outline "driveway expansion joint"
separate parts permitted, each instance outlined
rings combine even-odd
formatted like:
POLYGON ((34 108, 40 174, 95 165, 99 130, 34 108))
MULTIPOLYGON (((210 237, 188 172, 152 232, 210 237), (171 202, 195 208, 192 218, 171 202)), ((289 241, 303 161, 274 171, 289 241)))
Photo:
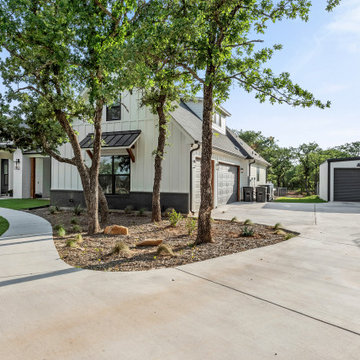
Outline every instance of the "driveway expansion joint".
POLYGON ((360 332, 355 331, 321 319, 302 312, 288 307, 272 301, 250 293, 238 289, 220 282, 213 280, 207 278, 176 267, 175 269, 189 275, 203 280, 214 284, 228 289, 239 293, 244 295, 280 308, 308 318, 324 324, 341 330, 345 331, 354 335, 360 336, 360 332))

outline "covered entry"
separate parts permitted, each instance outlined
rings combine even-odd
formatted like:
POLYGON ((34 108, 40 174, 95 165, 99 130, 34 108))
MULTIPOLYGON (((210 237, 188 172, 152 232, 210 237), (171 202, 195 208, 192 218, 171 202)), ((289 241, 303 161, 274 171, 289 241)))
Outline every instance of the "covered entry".
POLYGON ((334 201, 341 201, 356 202, 360 201, 360 168, 334 168, 334 201))

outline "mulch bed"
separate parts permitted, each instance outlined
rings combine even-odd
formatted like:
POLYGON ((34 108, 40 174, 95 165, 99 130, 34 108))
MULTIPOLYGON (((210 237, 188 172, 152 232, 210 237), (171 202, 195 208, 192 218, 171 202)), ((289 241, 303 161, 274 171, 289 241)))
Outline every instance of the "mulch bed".
MULTIPOLYGON (((64 225, 67 233, 64 237, 59 237, 54 230, 54 241, 61 258, 70 265, 87 269, 107 271, 137 271, 168 267, 173 267, 252 249, 282 242, 287 238, 285 234, 276 234, 273 227, 258 224, 246 225, 254 230, 254 235, 249 237, 241 236, 245 226, 242 222, 223 220, 213 220, 212 235, 215 243, 198 245, 194 246, 196 235, 196 229, 190 237, 186 226, 187 218, 182 219, 176 227, 171 227, 168 219, 155 224, 151 222, 150 216, 140 216, 115 212, 110 212, 108 225, 116 224, 128 227, 130 235, 106 235, 102 233, 91 236, 82 231, 83 242, 74 247, 67 246, 67 241, 79 232, 72 231, 71 219, 76 217, 80 225, 85 231, 87 226, 85 215, 75 216, 72 211, 62 211, 55 214, 50 214, 49 209, 37 209, 30 212, 45 218, 54 226, 60 224, 64 225), (164 244, 169 245, 176 256, 162 256, 157 254, 157 247, 149 247, 139 248, 134 244, 146 239, 162 239, 164 244), (130 253, 118 254, 113 252, 115 244, 120 241, 126 243, 130 249, 130 253)), ((287 231, 285 233, 296 235, 287 231)))

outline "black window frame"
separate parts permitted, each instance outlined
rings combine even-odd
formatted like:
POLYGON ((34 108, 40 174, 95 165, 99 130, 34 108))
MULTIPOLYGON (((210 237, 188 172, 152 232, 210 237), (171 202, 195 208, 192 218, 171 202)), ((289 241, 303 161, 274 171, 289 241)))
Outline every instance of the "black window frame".
POLYGON ((111 181, 112 181, 111 185, 111 189, 112 189, 111 193, 107 192, 106 193, 104 189, 104 194, 107 195, 129 195, 131 190, 131 161, 130 156, 126 155, 105 155, 101 157, 111 157, 112 170, 112 174, 103 174, 99 173, 99 181, 101 177, 111 177, 111 181), (118 157, 123 157, 128 159, 129 165, 129 174, 115 174, 115 158, 118 157), (115 192, 116 186, 116 178, 118 177, 128 177, 129 188, 127 193, 117 193, 115 192))
POLYGON ((114 103, 113 106, 107 106, 106 109, 106 120, 107 122, 116 121, 121 121, 121 96, 118 101, 119 102, 114 103), (112 112, 111 110, 114 109, 119 109, 119 118, 112 118, 111 116, 112 112))

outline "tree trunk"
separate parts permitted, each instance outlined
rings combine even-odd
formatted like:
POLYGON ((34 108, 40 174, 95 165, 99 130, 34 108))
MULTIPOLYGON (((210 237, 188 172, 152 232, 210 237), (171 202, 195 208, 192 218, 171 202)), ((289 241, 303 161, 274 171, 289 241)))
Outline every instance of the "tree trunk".
MULTIPOLYGON (((211 182, 212 175, 211 170, 212 144, 212 127, 213 105, 213 84, 211 80, 210 82, 203 85, 203 110, 202 133, 201 171, 201 200, 198 219, 198 230, 196 244, 207 243, 213 242, 211 234, 211 212, 213 205, 211 182)), ((212 65, 207 70, 207 79, 212 75, 212 65)))
POLYGON ((159 105, 157 106, 158 120, 159 129, 158 142, 155 158, 154 165, 154 178, 152 200, 152 222, 157 222, 161 221, 161 215, 160 192, 160 188, 162 176, 162 162, 163 158, 166 139, 166 116, 164 110, 164 106, 166 98, 166 95, 160 95, 159 100, 159 105))
POLYGON ((100 220, 102 225, 106 225, 106 224, 108 220, 108 216, 109 212, 108 203, 104 193, 100 185, 99 186, 99 194, 98 192, 99 200, 99 206, 100 220))

